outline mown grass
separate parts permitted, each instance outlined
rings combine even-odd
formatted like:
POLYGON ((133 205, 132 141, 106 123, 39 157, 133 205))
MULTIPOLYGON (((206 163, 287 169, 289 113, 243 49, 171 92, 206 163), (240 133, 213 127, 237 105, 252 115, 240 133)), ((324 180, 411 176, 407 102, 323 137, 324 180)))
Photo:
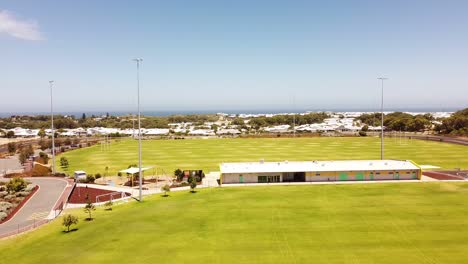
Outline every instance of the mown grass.
POLYGON ((468 258, 468 198, 468 183, 383 183, 381 184, 281 186, 203 189, 192 195, 187 191, 170 194, 167 198, 156 196, 146 198, 143 203, 133 202, 115 207, 113 211, 106 211, 100 207, 95 213, 95 220, 88 222, 82 221, 87 215, 81 210, 71 211, 80 217, 77 231, 65 234, 59 219, 35 231, 18 237, 0 241, 0 258, 3 263, 226 263, 449 263, 465 263, 468 258))
MULTIPOLYGON (((146 172, 146 175, 168 173, 172 173, 176 168, 187 169, 202 169, 206 171, 214 171, 219 170, 219 163, 224 162, 257 161, 263 158, 267 161, 296 160, 323 160, 346 159, 380 159, 380 139, 373 137, 360 138, 356 137, 335 138, 321 137, 317 138, 272 138, 250 139, 197 139, 175 140, 146 140, 142 142, 143 165, 155 167, 155 171, 146 172)), ((442 167, 446 169, 461 168, 468 168, 468 147, 459 145, 436 142, 413 140, 386 139, 385 148, 385 158, 392 159, 411 159, 420 164, 428 164, 442 167)), ((67 157, 70 165, 67 171, 71 173, 75 170, 84 170, 90 173, 105 173, 105 167, 109 166, 109 175, 116 175, 117 171, 125 169, 131 164, 138 164, 137 140, 123 139, 110 145, 109 150, 103 150, 100 145, 64 153, 63 156, 67 157)), ((57 158, 57 168, 59 168, 59 158, 57 158)))

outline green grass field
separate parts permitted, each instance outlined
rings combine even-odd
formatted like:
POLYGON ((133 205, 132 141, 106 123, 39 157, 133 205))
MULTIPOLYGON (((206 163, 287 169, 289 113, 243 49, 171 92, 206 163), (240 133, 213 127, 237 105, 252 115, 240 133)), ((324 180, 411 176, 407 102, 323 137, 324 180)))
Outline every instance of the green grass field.
MULTIPOLYGON (((296 160, 324 160, 347 159, 380 159, 380 139, 373 137, 346 137, 342 138, 330 137, 318 137, 316 138, 272 138, 250 139, 197 139, 175 140, 146 140, 142 142, 143 150, 143 166, 151 166, 160 169, 154 172, 160 175, 163 169, 167 173, 172 173, 176 168, 187 169, 202 169, 206 171, 219 171, 219 163, 224 162, 257 161, 263 158, 267 161, 296 160)), ((468 147, 452 144, 415 140, 386 139, 385 150, 385 158, 390 159, 411 159, 420 164, 427 164, 439 166, 446 169, 461 168, 468 168, 468 147)), ((89 173, 105 173, 104 167, 109 166, 109 175, 114 175, 120 170, 125 169, 131 164, 138 164, 137 140, 124 139, 110 145, 109 150, 103 151, 100 145, 64 153, 63 156, 68 158, 70 165, 68 169, 69 174, 75 170, 84 170, 89 173)), ((57 158, 57 168, 59 168, 59 158, 57 158)), ((146 175, 154 173, 150 171, 146 175)))
POLYGON ((194 194, 187 192, 173 192, 170 197, 151 196, 142 203, 133 202, 115 207, 113 211, 105 211, 100 207, 95 213, 95 220, 91 222, 82 221, 86 216, 82 210, 71 211, 81 219, 75 232, 64 233, 59 219, 35 231, 18 237, 0 241, 0 260, 4 263, 165 263, 393 263, 467 263, 468 252, 468 183, 419 183, 283 186, 223 188, 203 189, 194 194))

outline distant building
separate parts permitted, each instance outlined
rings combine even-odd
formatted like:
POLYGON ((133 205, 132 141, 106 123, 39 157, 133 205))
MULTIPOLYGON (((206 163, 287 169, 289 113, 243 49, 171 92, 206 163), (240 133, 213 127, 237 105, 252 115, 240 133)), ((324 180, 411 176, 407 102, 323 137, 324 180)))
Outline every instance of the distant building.
POLYGON ((405 160, 347 160, 343 161, 320 161, 268 162, 232 163, 224 163, 220 165, 221 177, 221 183, 262 183, 285 182, 307 182, 330 181, 353 181, 394 180, 405 180, 420 179, 422 171, 420 167, 414 162, 405 160))

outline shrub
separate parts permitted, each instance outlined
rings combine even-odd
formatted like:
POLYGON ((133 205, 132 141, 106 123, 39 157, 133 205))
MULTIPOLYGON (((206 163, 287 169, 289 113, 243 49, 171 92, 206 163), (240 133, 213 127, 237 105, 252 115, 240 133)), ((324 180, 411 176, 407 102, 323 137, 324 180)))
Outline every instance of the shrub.
POLYGON ((70 230, 70 226, 78 223, 78 218, 76 216, 69 214, 68 214, 63 217, 62 225, 66 227, 67 229, 67 234, 70 230))
POLYGON ((95 179, 98 179, 102 177, 100 173, 96 173, 95 175, 95 179))
POLYGON ((24 190, 27 186, 27 182, 22 178, 16 177, 17 178, 12 178, 7 184, 6 186, 9 193, 14 192, 19 192, 24 190))
POLYGON ((1 221, 7 217, 8 216, 6 212, 0 212, 0 221, 1 221))
POLYGON ((4 200, 9 200, 10 201, 14 199, 15 197, 16 199, 16 196, 12 194, 7 194, 9 195, 4 196, 4 200))
POLYGON ((164 196, 166 197, 169 195, 166 193, 170 192, 170 186, 167 184, 165 184, 165 185, 161 187, 161 191, 164 191, 164 196))
POLYGON ((17 148, 17 147, 16 143, 12 142, 8 143, 8 151, 10 154, 14 154, 16 152, 17 148))
POLYGON ((190 184, 191 192, 194 193, 195 191, 195 187, 196 189, 197 185, 196 181, 192 181, 190 184))
POLYGON ((367 136, 367 133, 364 131, 359 131, 359 136, 367 136))
POLYGON ((67 158, 62 156, 60 159, 60 167, 65 170, 68 170, 69 164, 68 160, 67 158))
POLYGON ((12 209, 13 204, 12 204, 8 202, 0 202, 0 211, 3 212, 7 212, 11 207, 12 209))
POLYGON ((107 211, 108 209, 109 211, 112 210, 113 203, 112 200, 108 200, 110 201, 107 201, 104 205, 107 211))
POLYGON ((89 183, 94 183, 96 178, 91 174, 88 174, 86 177, 86 182, 89 183))

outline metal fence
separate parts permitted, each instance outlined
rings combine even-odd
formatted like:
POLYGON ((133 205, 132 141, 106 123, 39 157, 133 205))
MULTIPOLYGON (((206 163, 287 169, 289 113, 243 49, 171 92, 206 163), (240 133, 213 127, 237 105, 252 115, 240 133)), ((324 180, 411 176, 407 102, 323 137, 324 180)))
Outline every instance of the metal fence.
POLYGON ((18 224, 16 228, 14 230, 0 234, 0 239, 21 234, 25 232, 33 230, 44 224, 48 223, 55 219, 44 219, 40 220, 34 220, 34 223, 32 224, 24 225, 18 224))

